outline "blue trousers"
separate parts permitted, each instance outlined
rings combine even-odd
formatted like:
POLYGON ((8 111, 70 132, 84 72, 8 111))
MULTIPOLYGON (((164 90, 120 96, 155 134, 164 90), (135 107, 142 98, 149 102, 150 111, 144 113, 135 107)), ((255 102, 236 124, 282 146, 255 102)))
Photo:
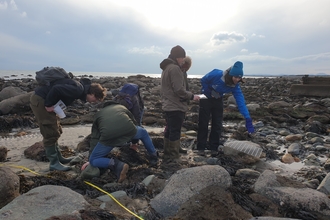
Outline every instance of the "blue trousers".
MULTIPOLYGON (((110 164, 111 159, 106 156, 111 152, 111 150, 115 147, 113 146, 107 146, 99 142, 98 142, 91 154, 89 158, 89 161, 92 166, 100 168, 108 168, 110 164)), ((148 133, 147 130, 142 127, 138 126, 136 126, 137 128, 137 132, 133 139, 138 139, 142 141, 146 149, 150 155, 152 155, 156 156, 157 154, 156 150, 148 133)))

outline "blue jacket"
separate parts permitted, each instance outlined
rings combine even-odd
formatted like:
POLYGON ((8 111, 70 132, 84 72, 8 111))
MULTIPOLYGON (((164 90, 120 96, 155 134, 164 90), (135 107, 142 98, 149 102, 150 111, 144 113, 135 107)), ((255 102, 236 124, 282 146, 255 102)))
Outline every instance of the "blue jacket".
POLYGON ((228 74, 228 71, 222 72, 224 71, 217 69, 215 69, 203 76, 201 79, 202 90, 201 91, 206 97, 211 98, 211 91, 214 90, 222 96, 226 93, 232 93, 236 101, 238 108, 240 112, 244 117, 245 118, 250 118, 250 115, 248 110, 246 106, 244 96, 241 90, 239 83, 235 85, 228 85, 225 83, 224 76, 226 74, 228 74))

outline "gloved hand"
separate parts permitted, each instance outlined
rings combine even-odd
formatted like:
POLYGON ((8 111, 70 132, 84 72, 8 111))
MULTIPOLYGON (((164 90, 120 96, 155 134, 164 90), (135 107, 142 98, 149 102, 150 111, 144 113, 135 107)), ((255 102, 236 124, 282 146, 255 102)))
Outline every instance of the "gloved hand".
POLYGON ((250 118, 246 118, 246 129, 247 129, 249 133, 254 133, 254 131, 255 131, 252 123, 252 119, 250 118))

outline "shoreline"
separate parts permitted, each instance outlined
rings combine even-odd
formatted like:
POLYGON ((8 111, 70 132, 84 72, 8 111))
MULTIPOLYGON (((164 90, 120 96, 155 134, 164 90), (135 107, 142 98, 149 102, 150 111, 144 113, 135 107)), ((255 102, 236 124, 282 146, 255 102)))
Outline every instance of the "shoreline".
MULTIPOLYGON (((109 77, 122 77, 127 78, 131 76, 143 75, 144 76, 154 78, 161 78, 161 73, 127 73, 105 72, 83 72, 79 71, 77 72, 73 72, 73 75, 78 78, 91 78, 99 79, 109 77)), ((25 70, 21 71, 17 70, 0 70, 0 79, 9 80, 29 79, 35 79, 35 71, 31 71, 25 70)), ((271 74, 269 75, 263 74, 265 75, 244 75, 243 79, 244 78, 269 78, 286 77, 293 78, 297 77, 299 78, 308 75, 312 77, 330 77, 330 74, 311 74, 291 75, 287 75, 283 74, 275 75, 271 74)), ((207 72, 204 74, 189 74, 188 72, 188 78, 195 79, 199 79, 203 77, 207 72)))

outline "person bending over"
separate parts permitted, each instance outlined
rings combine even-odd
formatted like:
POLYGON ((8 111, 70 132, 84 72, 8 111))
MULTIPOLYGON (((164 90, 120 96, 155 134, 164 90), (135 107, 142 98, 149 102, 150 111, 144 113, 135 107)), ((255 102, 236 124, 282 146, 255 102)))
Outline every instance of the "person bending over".
POLYGON ((68 78, 54 81, 48 86, 44 85, 36 88, 30 99, 30 106, 34 114, 43 138, 43 143, 46 152, 46 156, 50 162, 50 166, 49 167, 50 171, 56 170, 63 171, 68 171, 72 167, 63 165, 70 162, 73 158, 65 158, 61 155, 60 148, 57 141, 62 133, 62 129, 59 118, 54 111, 54 105, 60 100, 67 106, 73 103, 77 98, 83 101, 92 103, 102 101, 106 96, 107 90, 97 83, 91 83, 90 79, 84 78, 79 81, 68 78))
POLYGON ((209 148, 214 156, 217 154, 219 144, 220 144, 221 131, 223 119, 223 95, 226 93, 232 93, 236 101, 239 110, 246 120, 246 127, 249 133, 253 133, 254 129, 250 115, 245 103, 245 100, 240 85, 243 75, 243 63, 239 61, 236 61, 233 66, 224 71, 217 69, 215 69, 205 75, 201 78, 202 92, 208 99, 201 99, 199 105, 199 118, 197 140, 197 150, 200 155, 204 155, 204 151, 207 147, 208 129, 209 120, 211 114, 211 130, 209 136, 209 148))

